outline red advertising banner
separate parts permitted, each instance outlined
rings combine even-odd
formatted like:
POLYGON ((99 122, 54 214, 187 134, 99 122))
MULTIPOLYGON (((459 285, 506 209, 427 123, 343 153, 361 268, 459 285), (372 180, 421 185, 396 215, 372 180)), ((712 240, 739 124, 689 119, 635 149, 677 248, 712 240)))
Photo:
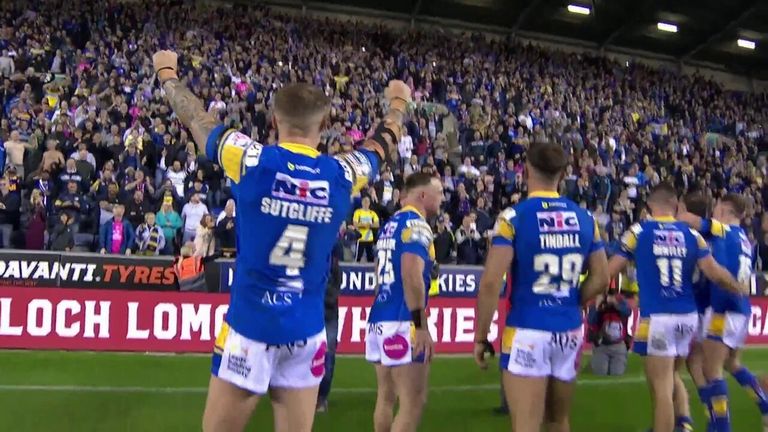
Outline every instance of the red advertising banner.
MULTIPOLYGON (((229 296, 225 294, 69 289, 20 288, 0 287, 0 348, 159 352, 210 352, 228 307, 229 296)), ((474 298, 440 298, 431 299, 428 323, 439 353, 454 353, 471 352, 474 333, 474 298)), ((363 354, 367 314, 373 298, 360 296, 341 296, 339 312, 339 340, 338 353, 363 354)), ((491 341, 496 340, 500 320, 494 320, 491 331, 491 341)))
MULTIPOLYGON (((228 294, 69 289, 23 288, 0 287, 0 348, 159 352, 210 352, 215 338, 228 307, 228 294)), ((471 298, 445 298, 437 297, 430 300, 428 325, 436 345, 436 353, 470 353, 473 345, 475 300, 471 298)), ((363 354, 367 314, 372 298, 364 296, 341 296, 339 312, 339 353, 363 354)), ((768 344, 768 298, 752 296, 752 313, 747 344, 768 344)), ((498 348, 498 336, 505 310, 500 307, 501 316, 496 316, 491 327, 490 340, 495 342, 498 348)), ((636 322, 637 311, 633 310, 633 322, 636 322)))

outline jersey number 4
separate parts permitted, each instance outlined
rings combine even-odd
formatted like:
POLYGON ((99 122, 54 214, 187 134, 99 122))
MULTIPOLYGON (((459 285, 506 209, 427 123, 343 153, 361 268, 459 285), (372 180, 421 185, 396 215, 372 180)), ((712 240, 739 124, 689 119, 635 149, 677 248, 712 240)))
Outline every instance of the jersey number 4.
POLYGON ((557 297, 568 297, 570 289, 578 286, 579 279, 582 269, 584 258, 581 254, 571 253, 561 257, 553 254, 540 254, 535 256, 533 264, 534 270, 540 274, 538 278, 533 285, 533 291, 535 294, 550 295, 557 297))
POLYGON ((269 261, 270 265, 281 266, 286 266, 286 276, 298 276, 305 263, 305 253, 308 236, 309 227, 289 224, 285 229, 270 253, 269 261))

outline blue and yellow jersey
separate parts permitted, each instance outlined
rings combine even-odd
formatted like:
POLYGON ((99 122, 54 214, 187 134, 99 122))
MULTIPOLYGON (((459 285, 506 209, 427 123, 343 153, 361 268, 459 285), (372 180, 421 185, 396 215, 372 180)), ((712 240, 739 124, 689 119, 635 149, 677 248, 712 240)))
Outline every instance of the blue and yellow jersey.
POLYGON ((387 321, 411 321, 411 314, 405 300, 403 281, 401 275, 401 258, 404 253, 410 253, 421 257, 424 261, 423 277, 425 290, 425 307, 428 300, 428 289, 430 285, 431 271, 435 256, 433 242, 433 234, 429 225, 421 214, 414 207, 406 206, 394 215, 380 230, 376 246, 377 251, 376 270, 378 283, 376 296, 368 318, 368 323, 375 323, 387 321))
POLYGON ((697 311, 693 285, 694 275, 699 260, 709 255, 710 251, 706 241, 697 231, 690 229, 687 225, 672 218, 654 218, 635 224, 622 236, 619 254, 627 258, 635 261, 640 294, 639 305, 641 316, 646 318, 651 314, 683 314, 697 311))
MULTIPOLYGON (((745 231, 739 225, 727 225, 713 219, 706 219, 702 221, 701 231, 702 235, 711 237, 711 248, 714 259, 731 273, 741 284, 748 285, 752 280, 754 260, 752 246, 745 231)), ((714 313, 720 314, 727 312, 735 312, 748 315, 752 312, 748 296, 739 295, 723 289, 713 282, 709 281, 710 295, 710 303, 714 313)))
POLYGON ((534 192, 523 202, 502 212, 496 224, 492 245, 513 247, 515 253, 511 269, 513 281, 509 296, 511 306, 506 322, 506 326, 557 332, 573 330, 582 324, 582 315, 579 280, 589 255, 605 248, 593 216, 573 202, 554 193, 534 192))
POLYGON ((350 194, 364 186, 378 172, 379 158, 374 152, 362 151, 345 154, 336 158, 322 155, 315 149, 304 145, 285 143, 275 146, 263 146, 242 133, 219 126, 210 133, 206 147, 207 157, 221 166, 225 174, 233 181, 232 191, 237 204, 236 231, 239 248, 226 322, 237 332, 250 339, 270 344, 285 344, 301 340, 321 332, 324 326, 324 296, 333 246, 336 242, 339 228, 350 210, 350 194))

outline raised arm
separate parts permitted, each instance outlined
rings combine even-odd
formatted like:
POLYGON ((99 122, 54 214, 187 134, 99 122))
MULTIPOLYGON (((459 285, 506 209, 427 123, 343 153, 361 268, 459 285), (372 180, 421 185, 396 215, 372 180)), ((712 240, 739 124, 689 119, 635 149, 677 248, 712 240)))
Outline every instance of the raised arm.
POLYGON ((203 102, 188 89, 179 79, 177 74, 178 68, 177 64, 178 56, 175 52, 165 50, 157 52, 153 56, 154 69, 166 94, 166 97, 174 112, 184 126, 189 129, 196 144, 204 151, 208 138, 212 131, 221 123, 204 109, 203 102))

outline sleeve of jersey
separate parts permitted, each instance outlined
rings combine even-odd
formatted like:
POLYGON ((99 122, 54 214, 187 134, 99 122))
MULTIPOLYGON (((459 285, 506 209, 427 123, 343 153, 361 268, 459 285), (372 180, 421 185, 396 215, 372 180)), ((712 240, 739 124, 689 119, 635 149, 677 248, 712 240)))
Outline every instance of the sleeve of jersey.
POLYGON ((515 227, 517 216, 516 211, 512 208, 507 208, 501 213, 497 219, 492 240, 492 246, 508 246, 512 248, 516 231, 515 227))
POLYGON ((691 232, 694 236, 696 240, 697 248, 697 259, 701 259, 706 257, 710 255, 711 253, 708 243, 706 241, 700 233, 692 229, 691 228, 691 232))
POLYGON ((703 236, 708 237, 715 237, 724 238, 726 234, 726 229, 725 225, 715 219, 702 219, 701 227, 700 232, 703 236))
POLYGON ((352 192, 356 193, 368 185, 369 182, 373 180, 379 171, 380 160, 378 154, 369 150, 361 149, 356 151, 338 155, 335 157, 338 161, 343 169, 345 178, 352 183, 352 192))
POLYGON ((209 135, 206 145, 206 154, 209 160, 221 166, 226 176, 233 180, 235 183, 239 183, 241 178, 249 168, 258 166, 261 156, 263 146, 249 137, 233 129, 225 130, 224 125, 218 125, 209 135))
POLYGON ((629 230, 625 232, 621 239, 621 242, 618 254, 628 259, 632 259, 634 255, 637 245, 638 238, 642 230, 641 226, 638 224, 634 224, 629 230))
POLYGON ((593 217, 594 234, 592 243, 589 250, 589 254, 605 249, 605 245, 602 238, 597 221, 593 217))
POLYGON ((401 237, 403 252, 411 253, 419 256, 426 261, 430 258, 430 250, 432 246, 433 238, 433 234, 430 227, 425 221, 417 219, 412 219, 407 222, 406 226, 401 233, 401 237))

